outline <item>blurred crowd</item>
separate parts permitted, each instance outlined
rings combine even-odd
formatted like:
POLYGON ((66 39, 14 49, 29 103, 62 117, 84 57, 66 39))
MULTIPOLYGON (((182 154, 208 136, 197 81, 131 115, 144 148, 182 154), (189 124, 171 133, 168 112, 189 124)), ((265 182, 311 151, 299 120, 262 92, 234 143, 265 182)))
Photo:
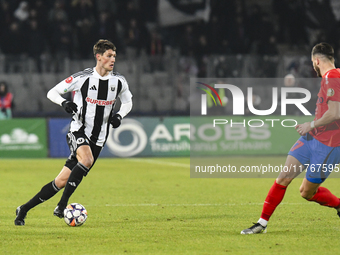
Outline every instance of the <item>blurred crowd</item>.
POLYGON ((146 22, 155 22, 157 1, 152 1, 90 0, 28 0, 24 1, 18 0, 0 0, 0 51, 7 57, 10 62, 15 57, 19 58, 23 54, 34 59, 37 66, 38 71, 41 71, 41 59, 46 53, 51 55, 55 59, 62 59, 66 57, 73 59, 84 59, 93 58, 91 50, 95 42, 100 38, 108 39, 113 41, 121 52, 125 53, 126 48, 130 47, 139 49, 149 44, 149 50, 158 38, 154 38, 153 34, 148 32, 145 26, 146 22))
POLYGON ((210 17, 208 23, 202 20, 180 25, 168 27, 159 27, 158 0, 6 0, 0 0, 0 51, 10 60, 24 54, 34 60, 37 70, 41 72, 41 60, 47 52, 58 63, 58 59, 68 58, 75 59, 87 59, 92 57, 90 48, 98 38, 106 38, 113 41, 116 45, 119 53, 136 56, 143 50, 150 56, 163 55, 166 47, 179 49, 181 55, 194 57, 198 68, 198 76, 204 76, 206 72, 205 67, 206 61, 205 56, 213 54, 227 55, 244 54, 278 55, 278 44, 286 44, 290 47, 297 48, 309 47, 318 41, 326 41, 334 45, 337 51, 340 47, 340 25, 333 10, 331 4, 337 0, 275 0, 257 1, 260 3, 267 2, 267 9, 256 1, 244 0, 210 0, 210 17))
MULTIPOLYGON (((154 94, 158 91, 160 95, 158 102, 142 102, 146 111, 159 111, 172 108, 178 111, 188 111, 189 82, 191 77, 214 77, 218 78, 235 77, 283 77, 288 73, 297 78, 315 77, 309 55, 312 47, 316 42, 326 41, 334 46, 336 53, 336 59, 340 58, 340 0, 334 0, 178 0, 0 0, 0 72, 11 73, 26 71, 21 64, 26 62, 30 69, 28 73, 53 72, 57 73, 66 72, 65 60, 74 60, 78 62, 93 59, 91 47, 100 38, 110 39, 116 45, 118 55, 123 57, 128 69, 123 72, 133 84, 138 84, 140 94, 150 88, 154 94), (209 7, 209 18, 168 26, 162 25, 159 7, 166 1, 172 4, 200 3, 209 7), (165 103, 170 91, 173 91, 176 102, 165 103), (161 71, 154 76, 154 71, 161 71), (135 61, 138 57, 141 61, 135 61), (150 104, 148 109, 146 103, 150 104)), ((26 76, 24 84, 31 88, 26 76)), ((1 112, 5 114, 4 105, 3 100, 1 112)))

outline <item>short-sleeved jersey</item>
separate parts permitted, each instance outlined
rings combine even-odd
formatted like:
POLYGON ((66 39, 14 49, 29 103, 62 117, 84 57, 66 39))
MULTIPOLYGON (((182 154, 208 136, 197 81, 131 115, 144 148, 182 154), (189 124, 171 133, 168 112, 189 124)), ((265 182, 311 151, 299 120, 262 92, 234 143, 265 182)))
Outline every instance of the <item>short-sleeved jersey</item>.
POLYGON ((124 77, 118 73, 114 72, 110 72, 109 75, 103 77, 98 74, 95 68, 89 68, 72 75, 55 86, 55 89, 61 94, 69 92, 74 92, 74 96, 73 101, 78 105, 78 112, 74 114, 70 126, 70 132, 80 131, 84 132, 91 142, 99 146, 104 146, 109 132, 110 117, 111 117, 118 96, 122 104, 127 103, 131 101, 132 95, 129 89, 128 84, 124 77))
MULTIPOLYGON (((340 102, 340 69, 332 69, 324 74, 322 77, 321 86, 320 90, 318 94, 318 99, 316 105, 315 120, 320 119, 323 115, 328 109, 328 100, 340 102)), ((313 137, 322 143, 326 145, 331 147, 335 147, 340 146, 340 120, 337 120, 329 124, 313 129, 310 133, 313 137)))

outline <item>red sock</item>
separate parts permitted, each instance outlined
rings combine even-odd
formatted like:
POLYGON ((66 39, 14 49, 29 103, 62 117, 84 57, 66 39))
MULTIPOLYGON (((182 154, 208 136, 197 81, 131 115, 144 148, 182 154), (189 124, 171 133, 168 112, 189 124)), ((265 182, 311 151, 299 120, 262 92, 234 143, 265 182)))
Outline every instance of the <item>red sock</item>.
POLYGON ((339 198, 332 194, 327 188, 323 187, 319 187, 315 195, 310 199, 307 201, 313 201, 318 203, 323 206, 326 206, 334 208, 339 208, 340 206, 340 202, 339 198))
POLYGON ((280 204, 285 194, 287 187, 276 183, 276 180, 269 191, 264 203, 261 216, 262 219, 269 221, 269 219, 278 205, 280 204))

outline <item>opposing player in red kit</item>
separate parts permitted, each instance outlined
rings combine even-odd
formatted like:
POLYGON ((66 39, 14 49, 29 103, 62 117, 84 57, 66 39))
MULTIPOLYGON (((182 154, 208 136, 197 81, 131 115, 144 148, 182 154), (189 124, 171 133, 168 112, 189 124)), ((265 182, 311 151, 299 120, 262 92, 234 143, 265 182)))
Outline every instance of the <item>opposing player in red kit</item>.
POLYGON ((285 165, 288 171, 281 172, 269 191, 264 203, 261 216, 257 223, 250 227, 241 231, 241 234, 248 234, 265 233, 267 229, 267 224, 271 216, 284 197, 287 187, 296 176, 297 176, 306 168, 306 175, 300 187, 300 195, 308 201, 312 201, 324 206, 335 208, 340 218, 340 200, 326 188, 320 186, 326 179, 340 161, 340 69, 336 69, 334 63, 334 50, 328 43, 319 43, 313 47, 311 56, 314 69, 319 77, 322 77, 321 86, 318 96, 316 107, 315 119, 311 122, 307 122, 296 126, 296 130, 301 136, 291 149, 288 154, 285 165))

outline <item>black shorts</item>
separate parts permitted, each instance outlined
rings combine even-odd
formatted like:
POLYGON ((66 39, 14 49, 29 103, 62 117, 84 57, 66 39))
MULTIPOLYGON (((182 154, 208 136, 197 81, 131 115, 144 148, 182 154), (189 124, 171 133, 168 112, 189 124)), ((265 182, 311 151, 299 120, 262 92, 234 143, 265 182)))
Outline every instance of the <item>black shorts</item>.
POLYGON ((65 166, 72 170, 73 168, 78 162, 76 155, 76 152, 79 147, 83 145, 89 145, 93 155, 94 161, 92 165, 89 170, 92 168, 96 161, 103 147, 95 145, 95 144, 90 141, 84 133, 77 131, 79 132, 68 132, 66 138, 68 144, 70 149, 70 155, 66 161, 65 166))

